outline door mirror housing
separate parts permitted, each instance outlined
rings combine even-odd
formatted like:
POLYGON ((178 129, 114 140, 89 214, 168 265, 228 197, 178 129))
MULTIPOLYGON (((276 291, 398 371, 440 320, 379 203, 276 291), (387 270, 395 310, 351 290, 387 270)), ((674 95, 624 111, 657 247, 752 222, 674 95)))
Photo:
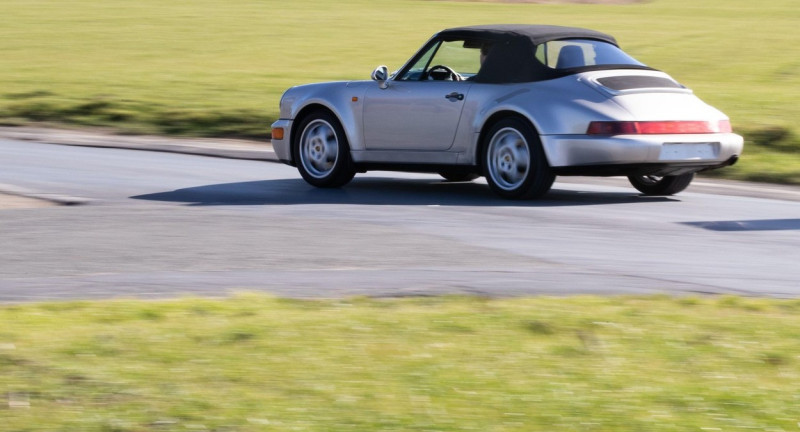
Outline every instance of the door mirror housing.
POLYGON ((389 74, 388 67, 384 65, 380 65, 374 70, 371 75, 372 80, 377 81, 381 89, 384 89, 388 87, 388 83, 387 82, 389 78, 389 74))

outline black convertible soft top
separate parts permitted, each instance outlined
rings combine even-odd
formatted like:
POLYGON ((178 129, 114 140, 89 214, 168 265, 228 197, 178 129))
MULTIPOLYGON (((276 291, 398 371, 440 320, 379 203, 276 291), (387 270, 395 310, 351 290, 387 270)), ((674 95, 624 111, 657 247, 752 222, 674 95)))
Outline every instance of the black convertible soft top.
MULTIPOLYGON (((480 25, 447 29, 438 33, 434 39, 447 41, 464 40, 473 45, 489 44, 491 48, 479 72, 474 78, 474 82, 493 83, 514 83, 538 81, 556 78, 596 67, 592 66, 562 70, 549 68, 536 60, 535 55, 537 45, 553 40, 574 39, 591 39, 605 42, 618 46, 616 39, 612 36, 593 30, 578 28, 547 25, 480 25)), ((608 68, 606 65, 599 68, 608 68)))
POLYGON ((527 39, 534 45, 553 40, 577 38, 602 40, 617 45, 614 37, 597 31, 579 28, 548 25, 533 25, 507 24, 505 25, 484 25, 453 28, 441 31, 438 35, 444 39, 479 39, 497 41, 503 41, 522 38, 527 39))

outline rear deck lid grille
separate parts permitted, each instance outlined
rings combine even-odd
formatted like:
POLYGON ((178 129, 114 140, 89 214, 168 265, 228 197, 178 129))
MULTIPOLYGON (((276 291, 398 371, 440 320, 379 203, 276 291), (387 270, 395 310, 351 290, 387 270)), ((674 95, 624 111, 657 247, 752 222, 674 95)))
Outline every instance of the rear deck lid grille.
POLYGON ((685 87, 670 78, 656 76, 634 75, 624 75, 622 76, 615 76, 599 78, 597 80, 598 83, 612 90, 621 91, 639 89, 685 89, 685 87))

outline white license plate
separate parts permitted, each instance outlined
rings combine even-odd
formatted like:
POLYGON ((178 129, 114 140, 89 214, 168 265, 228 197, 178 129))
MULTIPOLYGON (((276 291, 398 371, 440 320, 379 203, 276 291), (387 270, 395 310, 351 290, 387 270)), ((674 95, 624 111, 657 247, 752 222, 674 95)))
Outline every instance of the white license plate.
POLYGON ((666 143, 662 145, 659 160, 665 161, 688 160, 712 160, 718 158, 720 145, 717 143, 666 143))

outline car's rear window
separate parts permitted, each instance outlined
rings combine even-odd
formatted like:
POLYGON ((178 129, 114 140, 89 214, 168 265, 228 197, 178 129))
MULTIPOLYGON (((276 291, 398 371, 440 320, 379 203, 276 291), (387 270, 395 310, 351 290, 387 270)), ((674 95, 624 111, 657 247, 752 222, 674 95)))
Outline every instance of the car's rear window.
POLYGON ((567 69, 592 66, 617 65, 645 66, 613 44, 596 40, 582 39, 553 40, 540 45, 536 48, 536 57, 538 61, 552 69, 567 69))

